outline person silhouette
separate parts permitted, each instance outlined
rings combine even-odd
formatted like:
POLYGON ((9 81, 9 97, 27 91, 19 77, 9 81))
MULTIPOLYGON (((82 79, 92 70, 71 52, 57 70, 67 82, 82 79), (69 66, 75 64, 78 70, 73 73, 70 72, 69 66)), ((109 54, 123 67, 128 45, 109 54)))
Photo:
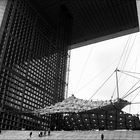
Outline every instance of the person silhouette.
POLYGON ((30 132, 30 138, 32 136, 32 132, 30 132))
POLYGON ((104 136, 105 135, 101 134, 101 140, 104 140, 104 136))
POLYGON ((48 136, 50 136, 50 128, 48 128, 48 136))
POLYGON ((46 129, 44 132, 44 136, 46 136, 46 129))

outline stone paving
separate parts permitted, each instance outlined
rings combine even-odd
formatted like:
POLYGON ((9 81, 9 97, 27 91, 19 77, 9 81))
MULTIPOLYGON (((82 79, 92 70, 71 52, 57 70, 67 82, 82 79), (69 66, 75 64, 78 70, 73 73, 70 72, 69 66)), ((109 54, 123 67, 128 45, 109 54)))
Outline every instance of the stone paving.
POLYGON ((140 131, 128 131, 124 130, 108 131, 52 131, 50 136, 46 136, 48 135, 42 137, 38 137, 38 135, 40 131, 32 131, 33 132, 32 136, 30 139, 29 134, 31 131, 15 131, 10 130, 8 131, 2 131, 2 133, 0 135, 0 140, 28 140, 26 139, 33 140, 101 140, 101 134, 104 134, 104 140, 140 140, 140 131))

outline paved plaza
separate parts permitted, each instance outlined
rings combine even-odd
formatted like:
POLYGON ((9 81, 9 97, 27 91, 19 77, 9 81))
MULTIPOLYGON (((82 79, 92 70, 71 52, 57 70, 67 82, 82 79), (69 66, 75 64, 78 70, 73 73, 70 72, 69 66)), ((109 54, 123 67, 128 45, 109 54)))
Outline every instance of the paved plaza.
POLYGON ((128 131, 124 130, 108 131, 52 131, 50 136, 46 136, 48 135, 42 137, 38 137, 38 135, 40 131, 33 131, 32 137, 30 138, 29 134, 31 131, 15 131, 11 130, 12 131, 2 131, 2 133, 0 135, 0 140, 20 140, 28 140, 26 139, 33 140, 101 140, 101 134, 104 134, 104 140, 140 140, 140 131, 128 131))

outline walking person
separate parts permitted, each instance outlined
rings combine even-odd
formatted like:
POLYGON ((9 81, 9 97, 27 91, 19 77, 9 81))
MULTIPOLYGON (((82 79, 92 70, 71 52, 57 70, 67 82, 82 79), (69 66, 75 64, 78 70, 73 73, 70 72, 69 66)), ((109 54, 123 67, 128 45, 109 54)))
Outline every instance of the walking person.
POLYGON ((44 136, 46 136, 46 129, 44 132, 44 136))
POLYGON ((41 130, 40 134, 41 138, 43 136, 43 132, 41 130))
POLYGON ((48 136, 50 136, 50 128, 48 128, 48 136))
POLYGON ((30 132, 30 138, 32 136, 32 132, 30 132))
POLYGON ((104 136, 105 135, 101 134, 101 140, 104 140, 104 136))

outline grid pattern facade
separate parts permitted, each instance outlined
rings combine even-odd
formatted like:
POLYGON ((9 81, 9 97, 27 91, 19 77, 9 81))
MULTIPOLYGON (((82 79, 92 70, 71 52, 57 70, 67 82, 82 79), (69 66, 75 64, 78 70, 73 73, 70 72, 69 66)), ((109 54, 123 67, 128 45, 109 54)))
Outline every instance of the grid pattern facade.
MULTIPOLYGON (((67 63, 67 56, 69 40, 69 35, 70 28, 67 29, 65 24, 69 25, 70 23, 69 16, 63 12, 63 15, 61 11, 65 9, 63 8, 60 10, 60 16, 57 28, 54 29, 50 24, 41 17, 27 1, 23 0, 9 0, 7 4, 1 29, 0 40, 0 104, 1 108, 0 123, 1 129, 21 129, 21 128, 37 130, 41 129, 45 129, 49 124, 50 116, 44 115, 43 116, 25 113, 25 112, 30 111, 50 105, 55 103, 64 99, 65 80, 65 76, 67 63)), ((60 116, 55 116, 56 120, 60 116)))

